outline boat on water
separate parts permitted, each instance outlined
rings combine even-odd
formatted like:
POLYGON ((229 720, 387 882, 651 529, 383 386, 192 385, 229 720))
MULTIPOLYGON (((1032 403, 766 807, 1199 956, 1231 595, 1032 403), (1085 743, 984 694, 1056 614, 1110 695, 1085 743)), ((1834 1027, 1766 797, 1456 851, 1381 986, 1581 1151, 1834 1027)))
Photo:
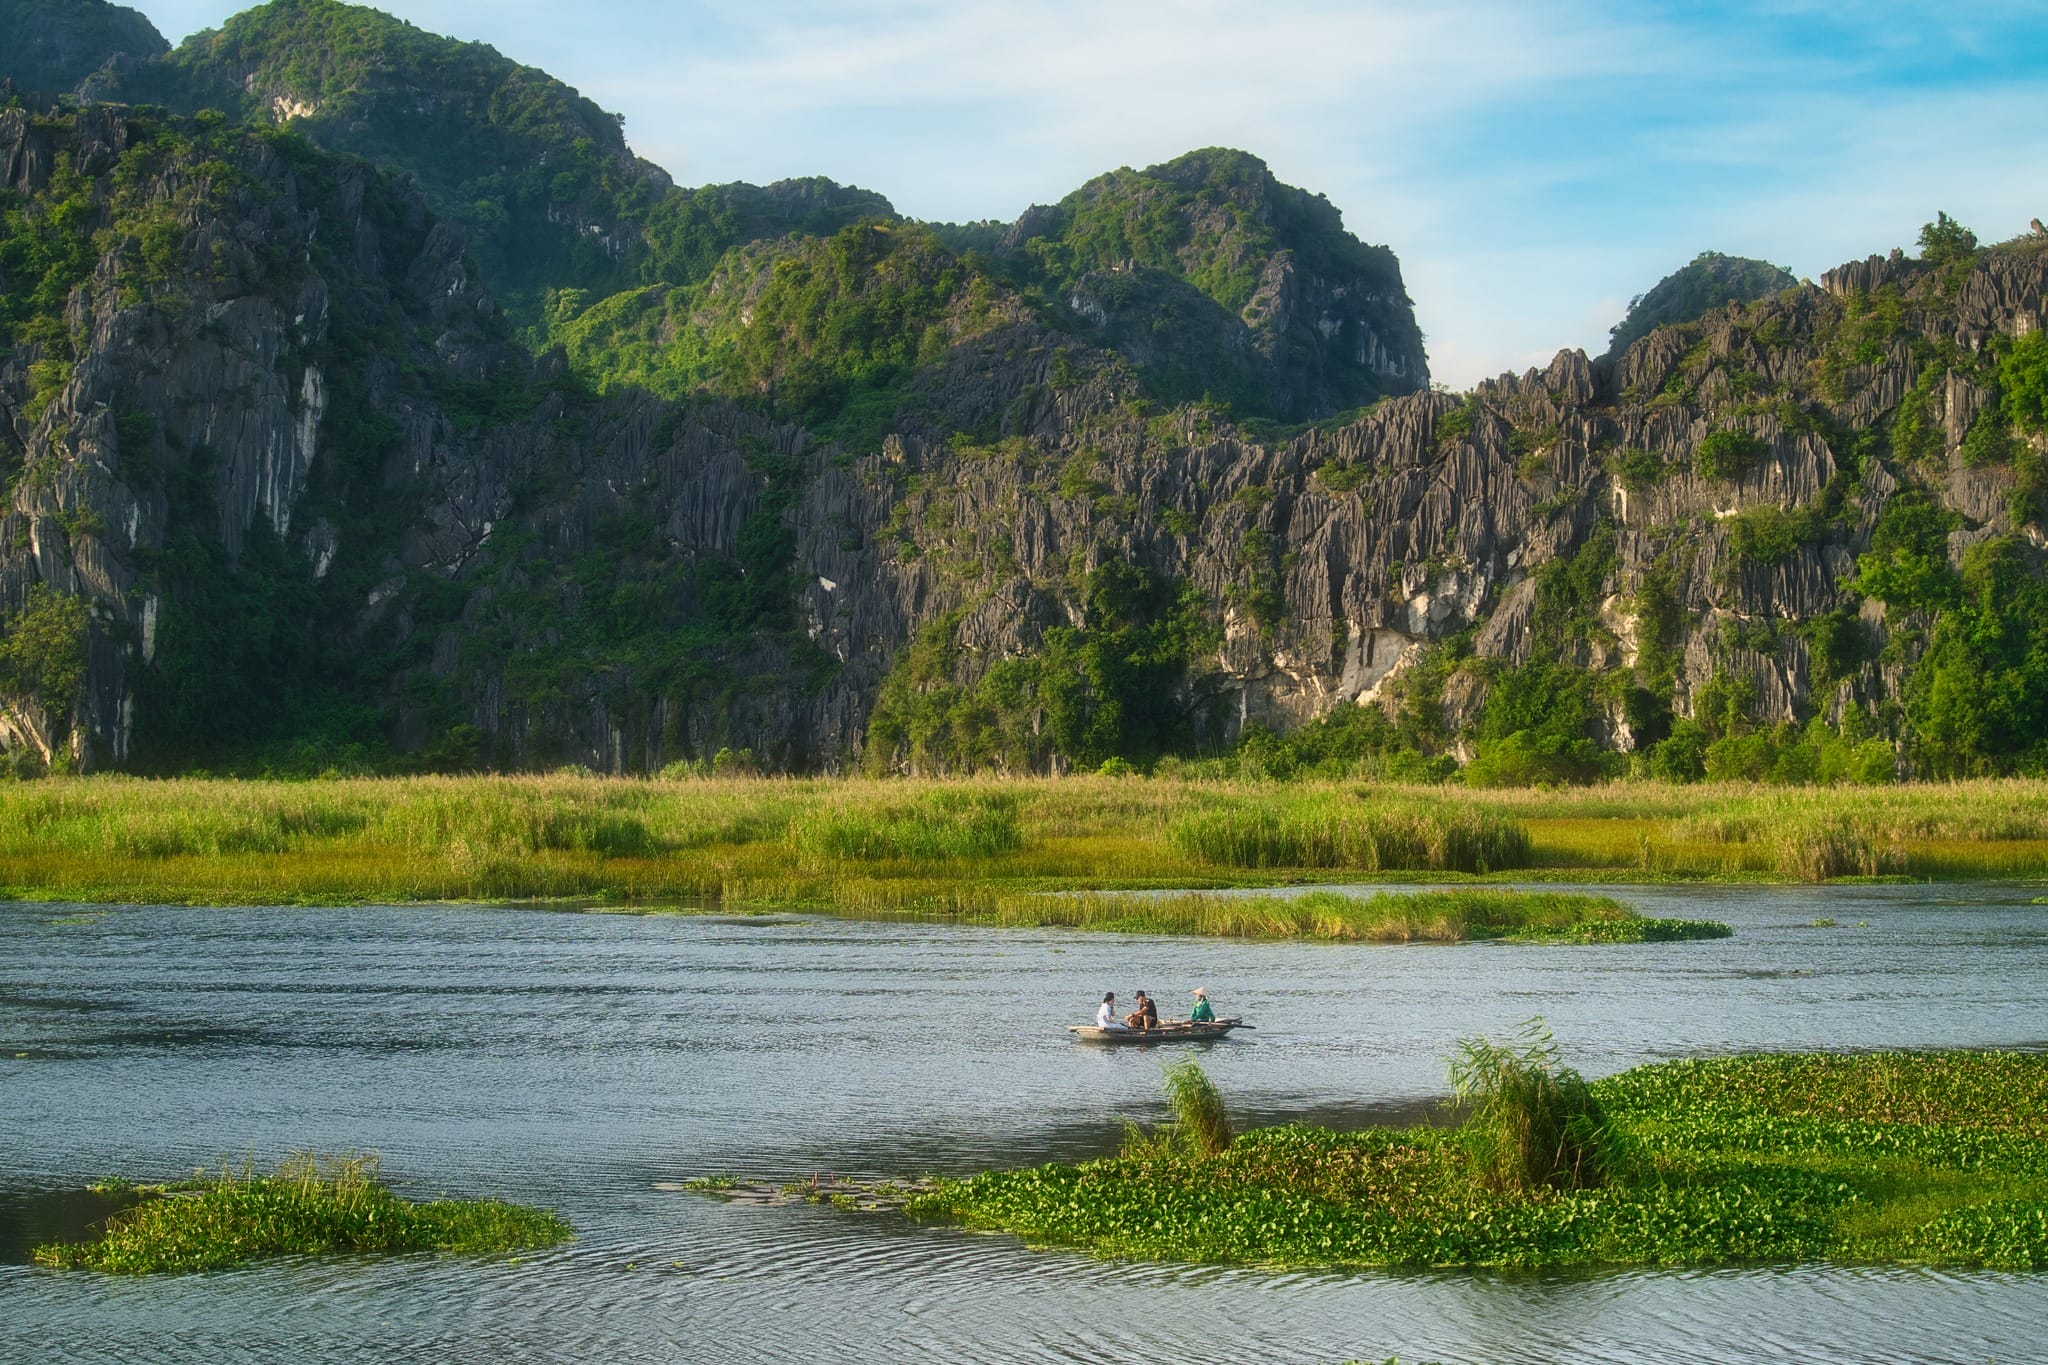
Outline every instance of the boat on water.
POLYGON ((1253 1027, 1239 1018, 1226 1018, 1197 1023, 1188 1021, 1168 1022, 1149 1029, 1108 1029, 1094 1025, 1070 1025, 1067 1030, 1085 1042, 1119 1045, 1149 1045, 1217 1040, 1228 1036, 1233 1029, 1253 1027))

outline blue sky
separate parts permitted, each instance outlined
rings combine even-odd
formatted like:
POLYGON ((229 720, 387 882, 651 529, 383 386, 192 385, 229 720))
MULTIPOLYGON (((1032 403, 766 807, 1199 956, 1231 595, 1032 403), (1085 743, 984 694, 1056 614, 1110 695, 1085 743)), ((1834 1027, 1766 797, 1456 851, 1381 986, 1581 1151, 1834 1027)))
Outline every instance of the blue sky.
MULTIPOLYGON (((1438 378, 1455 386, 1545 361, 1562 345, 1598 351, 1630 298, 1704 248, 1768 258, 1802 276, 1912 240, 1939 208, 1995 241, 2048 214, 2048 11, 2042 0, 1949 4, 1846 0, 1684 4, 1475 0, 786 0, 396 0, 382 7, 432 31, 488 41, 512 58, 549 70, 624 117, 633 146, 686 184, 818 174, 884 192, 903 213, 930 219, 1008 218, 1118 165, 1145 166, 1202 145, 1235 145, 1264 157, 1282 179, 1328 194, 1355 233, 1398 252, 1438 378)), ((220 0, 143 0, 142 7, 173 42, 244 7, 220 0)))

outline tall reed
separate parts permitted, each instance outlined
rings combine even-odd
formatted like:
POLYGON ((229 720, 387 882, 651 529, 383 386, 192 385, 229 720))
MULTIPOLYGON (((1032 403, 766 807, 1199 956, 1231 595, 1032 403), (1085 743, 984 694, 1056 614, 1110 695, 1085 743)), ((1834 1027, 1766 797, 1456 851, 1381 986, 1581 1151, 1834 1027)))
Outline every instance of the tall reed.
POLYGON ((1172 844, 1195 860, 1208 865, 1254 868, 1339 868, 1366 871, 1454 871, 1476 873, 1527 865, 1531 850, 1527 831, 1518 823, 1483 809, 1413 804, 1367 804, 1339 799, 1283 805, 1233 803, 1181 815, 1167 829, 1172 844))
POLYGON ((1542 1187, 1576 1189, 1597 1187, 1612 1174, 1613 1129, 1602 1106, 1578 1072, 1563 1065, 1552 1033, 1540 1019, 1528 1022, 1513 1041, 1503 1045, 1484 1038, 1461 1039, 1450 1063, 1450 1080, 1456 1101, 1473 1106, 1461 1132, 1475 1170, 1484 1187, 1501 1191, 1526 1192, 1542 1187))
POLYGON ((817 809, 794 820, 790 827, 791 840, 810 862, 912 859, 932 861, 987 858, 1017 850, 1023 843, 1016 796, 1001 792, 941 790, 874 804, 844 803, 817 809))
POLYGON ((1176 1130, 1185 1142, 1204 1155, 1215 1156, 1228 1148, 1235 1137, 1221 1093, 1194 1059, 1184 1059, 1167 1068, 1164 1075, 1164 1083, 1175 1119, 1176 1130))

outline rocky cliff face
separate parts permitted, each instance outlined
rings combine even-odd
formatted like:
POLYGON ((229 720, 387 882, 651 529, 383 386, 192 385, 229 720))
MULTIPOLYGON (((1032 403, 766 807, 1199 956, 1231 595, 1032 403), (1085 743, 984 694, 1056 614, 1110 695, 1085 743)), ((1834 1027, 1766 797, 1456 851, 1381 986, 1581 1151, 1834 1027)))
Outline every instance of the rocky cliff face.
MULTIPOLYGON (((1961 446, 1988 401, 1960 359, 2035 327, 2048 300, 2045 258, 2023 249, 1983 259, 1950 295, 1920 263, 1873 261, 1844 269, 1820 286, 1650 337, 1613 365, 1562 352, 1547 370, 1490 381, 1468 397, 1426 393, 1387 400, 1355 423, 1278 442, 1252 440, 1200 405, 1159 412, 1131 405, 1140 377, 1121 357, 1096 351, 1077 366, 1070 340, 1023 315, 977 336, 920 378, 925 425, 857 458, 789 429, 702 435, 703 463, 667 464, 644 506, 688 553, 734 553, 743 525, 765 505, 745 447, 750 438, 799 470, 781 522, 792 533, 800 626, 812 649, 801 681, 771 676, 800 653, 783 647, 759 656, 764 671, 631 720, 595 700, 573 749, 594 763, 647 767, 714 747, 749 748, 773 763, 845 763, 863 754, 877 698, 921 634, 939 631, 944 673, 919 687, 970 689, 1009 662, 1044 658, 1053 635, 1086 627, 1088 576, 1106 565, 1133 565, 1190 587, 1210 630, 1179 680, 1175 703, 1197 744, 1224 746, 1252 724, 1283 730, 1356 703, 1389 703, 1432 654, 1464 661, 1428 681, 1452 737, 1480 716, 1500 668, 1558 662, 1609 680, 1594 738, 1621 753, 1658 740, 1714 687, 1745 689, 1755 724, 1894 712, 1928 625, 1846 587, 1889 508, 1923 488, 1955 515, 1954 564, 1970 544, 2004 536, 2040 547, 2012 467, 1969 464, 1961 446), (1913 393, 1933 394, 1932 443, 1908 458, 1880 453, 1913 393), (1919 359, 1916 348, 1939 342, 1960 357, 1955 367, 1919 359), (1703 454, 1732 435, 1744 458, 1722 466, 1703 454), (1912 301, 1874 328, 1872 299, 1912 301)), ((602 483, 627 488, 644 457, 622 447, 602 483)), ((1055 767, 1069 756, 1024 748, 1055 767)))
POLYGON ((1951 568, 1971 545, 2005 538, 2036 553, 2043 543, 2024 461, 1973 464, 1964 444, 1992 406, 1983 359, 2004 342, 2034 333, 2048 304, 2048 256, 2029 242, 1943 281, 1931 265, 1873 258, 1806 288, 1647 337, 1614 364, 1566 351, 1545 370, 1488 382, 1467 398, 1428 393, 1387 400, 1358 422, 1276 443, 1255 441, 1191 408, 1146 421, 1115 407, 1115 369, 1061 392, 1041 364, 1021 379, 1042 394, 1012 450, 899 440, 831 484, 837 524, 890 527, 893 541, 804 539, 812 631, 855 680, 895 654, 918 620, 949 620, 957 679, 1042 650, 1047 630, 1082 624, 1076 576, 1105 563, 1134 563, 1193 585, 1218 631, 1185 675, 1183 704, 1220 744, 1251 723, 1284 730, 1353 703, 1390 700, 1390 688, 1433 651, 1467 661, 1429 684, 1454 733, 1477 718, 1502 667, 1560 663, 1611 680, 1597 739, 1622 752, 1659 739, 1715 685, 1742 689, 1756 725, 1896 709, 1929 621, 1865 597, 1849 585, 1887 512, 1924 494, 1952 515, 1951 568))
POLYGON ((90 603, 84 689, 74 697, 8 696, 0 742, 84 766, 178 767, 266 749, 318 765, 396 748, 439 762, 655 764, 691 751, 716 712, 715 733, 742 732, 785 766, 811 762, 810 708, 786 695, 798 646, 783 519, 789 498, 825 456, 818 441, 784 424, 715 406, 685 410, 638 393, 599 400, 554 356, 536 360, 516 344, 454 226, 433 217, 413 187, 293 137, 102 107, 62 115, 0 110, 0 296, 0 462, 8 471, 8 510, 0 525, 0 611, 17 622, 39 587, 90 603))
MULTIPOLYGON (((332 131, 311 113, 179 119, 108 105, 44 114, 0 110, 0 745, 89 767, 555 766, 642 772, 731 750, 766 768, 1055 767, 1224 749, 1248 734, 1386 713, 1404 745, 1471 758, 1513 738, 1548 761, 1577 763, 1816 717, 1965 772, 2024 741, 2048 688, 2026 681, 2027 615, 1998 612, 2039 596, 2048 400, 2048 255, 2036 239, 1932 263, 1876 258, 1648 334, 1600 361, 1576 352, 1462 395, 1427 391, 1426 361, 1392 254, 1352 239, 1326 202, 1277 183, 1254 157, 1214 151, 1104 178, 1006 228, 931 229, 897 221, 880 198, 823 182, 659 192, 618 269, 654 280, 603 296, 543 249, 522 262, 519 288, 556 287, 546 325, 569 349, 530 355, 462 226, 435 215, 420 185, 313 143, 332 131), (81 668, 20 666, 16 654, 75 641, 81 668), (1962 722, 1940 708, 1988 678, 1962 722)), ((269 15, 347 24, 362 11, 294 0, 269 15)))

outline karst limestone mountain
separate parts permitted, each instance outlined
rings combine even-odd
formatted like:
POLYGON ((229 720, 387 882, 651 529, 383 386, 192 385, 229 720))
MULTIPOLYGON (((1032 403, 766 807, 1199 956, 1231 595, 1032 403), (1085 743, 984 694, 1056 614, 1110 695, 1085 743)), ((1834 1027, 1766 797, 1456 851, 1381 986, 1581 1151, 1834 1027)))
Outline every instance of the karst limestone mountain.
POLYGON ((685 189, 631 152, 615 118, 541 71, 333 0, 276 0, 170 49, 134 12, 84 0, 0 0, 0 21, 39 35, 0 57, 0 468, 0 733, 15 768, 278 771, 562 766, 642 773, 719 756, 773 770, 1050 770, 1243 751, 1249 736, 1296 735, 1399 774, 1566 781, 1636 765, 1677 777, 1793 763, 1792 728, 1819 724, 1865 776, 1992 771, 2039 762, 2048 725, 2048 599, 2041 584, 2048 242, 2034 234, 1983 248, 1942 218, 1917 256, 1878 254, 1807 283, 1711 253, 1651 291, 1602 358, 1575 352, 1460 395, 1436 391, 1397 259, 1247 153, 1209 148, 1145 170, 1118 169, 1007 224, 906 221, 880 194, 819 179, 685 189))

